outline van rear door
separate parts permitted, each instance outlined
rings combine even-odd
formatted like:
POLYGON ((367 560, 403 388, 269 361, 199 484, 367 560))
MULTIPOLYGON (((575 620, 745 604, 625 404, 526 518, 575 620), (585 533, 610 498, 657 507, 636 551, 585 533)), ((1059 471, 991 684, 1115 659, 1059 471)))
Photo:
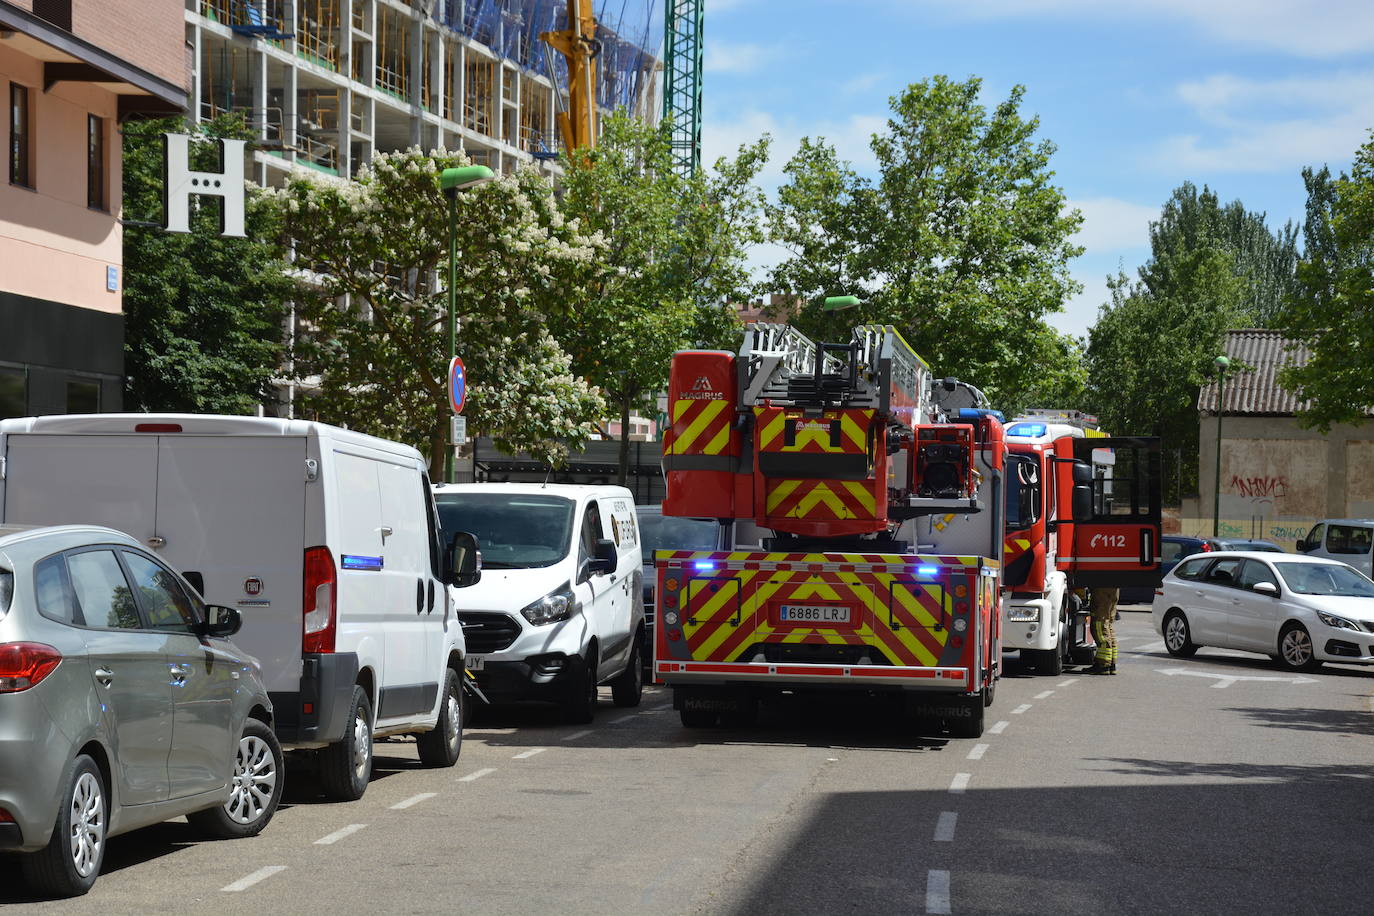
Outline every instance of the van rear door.
POLYGON ((153 435, 108 436, 90 435, 9 434, 6 438, 6 477, 4 522, 15 524, 47 525, 66 524, 97 524, 123 531, 145 544, 154 535, 158 462, 158 437, 153 435))

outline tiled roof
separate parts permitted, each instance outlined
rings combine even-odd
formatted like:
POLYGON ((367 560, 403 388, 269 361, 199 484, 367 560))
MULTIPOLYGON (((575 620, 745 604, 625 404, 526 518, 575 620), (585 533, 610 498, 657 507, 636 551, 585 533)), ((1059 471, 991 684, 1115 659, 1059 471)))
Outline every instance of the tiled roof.
MULTIPOLYGON (((1226 374, 1224 413, 1228 415, 1250 415, 1291 416, 1307 405, 1278 384, 1277 372, 1286 365, 1305 365, 1310 354, 1304 344, 1293 345, 1277 331, 1262 329, 1240 329, 1228 331, 1224 343, 1224 351, 1234 364, 1252 367, 1247 371, 1232 370, 1226 374)), ((1198 410, 1214 414, 1217 409, 1217 384, 1214 378, 1199 391, 1198 410)))

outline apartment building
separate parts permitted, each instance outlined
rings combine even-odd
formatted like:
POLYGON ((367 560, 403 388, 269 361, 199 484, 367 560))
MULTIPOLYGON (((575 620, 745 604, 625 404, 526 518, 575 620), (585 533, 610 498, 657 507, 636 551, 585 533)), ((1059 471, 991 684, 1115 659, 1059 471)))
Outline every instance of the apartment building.
POLYGON ((178 0, 0 0, 0 97, 7 108, 0 131, 6 158, 5 177, 0 182, 0 416, 117 410, 122 406, 123 366, 121 183, 120 120, 141 114, 179 113, 184 110, 191 77, 178 0))

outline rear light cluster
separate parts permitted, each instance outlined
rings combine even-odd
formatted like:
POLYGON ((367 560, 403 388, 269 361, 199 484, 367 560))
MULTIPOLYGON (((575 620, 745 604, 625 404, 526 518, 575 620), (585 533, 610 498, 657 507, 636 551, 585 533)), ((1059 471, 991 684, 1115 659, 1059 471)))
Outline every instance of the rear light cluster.
POLYGON ((1201 546, 1200 550, 1203 552, 1210 552, 1214 549, 1210 542, 1204 541, 1201 546))
POLYGON ((334 653, 336 644, 337 622, 336 606, 337 594, 336 570, 332 555, 327 547, 314 547, 306 550, 304 558, 303 615, 303 653, 334 653))
POLYGON ((0 643, 0 694, 18 692, 31 688, 47 677, 62 662, 62 654, 55 648, 45 644, 25 642, 0 643))

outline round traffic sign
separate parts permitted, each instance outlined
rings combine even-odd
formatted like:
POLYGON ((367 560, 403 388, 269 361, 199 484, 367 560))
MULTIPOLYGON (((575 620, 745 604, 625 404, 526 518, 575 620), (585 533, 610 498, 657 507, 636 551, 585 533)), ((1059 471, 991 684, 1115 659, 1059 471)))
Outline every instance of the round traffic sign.
POLYGON ((465 404, 466 396, 466 380, 464 363, 460 357, 454 356, 451 361, 449 369, 448 388, 451 406, 455 414, 460 414, 465 404))

